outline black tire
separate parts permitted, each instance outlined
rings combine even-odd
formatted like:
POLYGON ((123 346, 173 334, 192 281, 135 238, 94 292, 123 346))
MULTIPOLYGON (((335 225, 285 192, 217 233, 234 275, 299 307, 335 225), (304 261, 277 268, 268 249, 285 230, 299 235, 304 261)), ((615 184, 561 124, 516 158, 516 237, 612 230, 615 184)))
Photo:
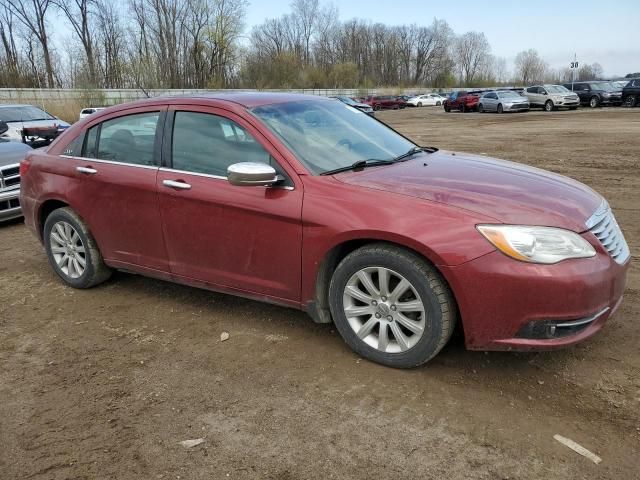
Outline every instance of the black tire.
POLYGON ((376 111, 380 111, 381 110, 381 106, 378 104, 376 105, 375 105, 373 109, 376 111))
POLYGON ((332 316, 337 329, 347 344, 359 355, 372 361, 395 368, 410 368, 418 366, 432 359, 444 347, 451 337, 456 322, 457 310, 453 296, 448 286, 438 271, 426 261, 416 254, 398 247, 380 243, 365 246, 351 253, 342 260, 334 272, 330 283, 329 298, 332 316), (417 293, 424 306, 426 322, 424 332, 414 345, 407 350, 396 353, 387 353, 371 346, 359 338, 347 319, 344 309, 344 292, 349 279, 357 272, 366 267, 383 267, 398 273, 409 281, 417 293))
POLYGON ((552 100, 547 100, 544 105, 544 110, 548 112, 552 112, 555 108, 555 107, 552 100))
POLYGON ((52 267, 58 276, 68 285, 74 288, 83 289, 90 288, 106 281, 112 275, 112 270, 105 265, 102 256, 94 239, 85 223, 78 214, 68 207, 64 207, 53 211, 46 219, 43 231, 43 240, 47 256, 52 267), (56 261, 52 252, 51 237, 52 229, 61 222, 63 222, 71 226, 77 233, 84 248, 84 257, 85 265, 84 272, 76 278, 73 278, 63 271, 56 261))
POLYGON ((439 102, 438 100, 436 103, 436 106, 440 106, 441 104, 440 100, 439 102))
POLYGON ((418 102, 417 105, 418 107, 422 107, 423 106, 422 102, 418 102))
POLYGON ((502 104, 499 104, 497 108, 497 113, 501 114, 504 113, 504 112, 502 104))
POLYGON ((484 113, 484 109, 482 104, 480 103, 478 106, 478 112, 480 113, 484 113))
POLYGON ((464 104, 460 104, 458 108, 459 112, 464 113, 466 112, 466 106, 464 104))
POLYGON ((443 106, 445 112, 449 113, 451 110, 449 106, 445 104, 444 107, 443 106))
POLYGON ((637 99, 635 95, 629 95, 625 98, 624 103, 624 105, 631 108, 636 106, 637 104, 637 99))
POLYGON ((590 108, 596 108, 600 106, 600 101, 599 97, 594 95, 590 98, 589 103, 590 108))

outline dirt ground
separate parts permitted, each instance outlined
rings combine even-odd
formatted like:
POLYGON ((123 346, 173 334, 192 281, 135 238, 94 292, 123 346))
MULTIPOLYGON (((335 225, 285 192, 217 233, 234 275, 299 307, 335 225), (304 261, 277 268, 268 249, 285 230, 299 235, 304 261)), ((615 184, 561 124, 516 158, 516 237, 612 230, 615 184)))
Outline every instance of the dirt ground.
POLYGON ((640 479, 640 221, 640 108, 504 115, 445 113, 437 107, 382 113, 381 118, 420 143, 516 160, 572 176, 607 196, 630 244, 634 259, 622 308, 599 335, 584 344, 558 352, 529 354, 466 352, 461 338, 455 338, 437 358, 421 369, 398 371, 361 360, 348 349, 331 325, 315 325, 301 312, 120 273, 105 285, 84 292, 64 287, 48 266, 42 248, 19 221, 0 227, 0 479, 207 479, 230 478, 312 479, 328 478, 461 479, 640 479), (554 433, 571 438, 603 458, 598 466, 553 440, 554 433), (178 442, 203 437, 205 443, 187 450, 178 442), (219 341, 223 330, 231 334, 226 342, 219 341))

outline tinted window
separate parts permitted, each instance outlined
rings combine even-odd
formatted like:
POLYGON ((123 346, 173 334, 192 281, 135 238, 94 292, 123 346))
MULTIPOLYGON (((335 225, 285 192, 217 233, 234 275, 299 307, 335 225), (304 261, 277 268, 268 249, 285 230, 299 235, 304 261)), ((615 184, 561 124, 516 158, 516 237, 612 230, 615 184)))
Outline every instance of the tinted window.
POLYGON ((172 160, 174 169, 227 177, 227 167, 235 163, 248 162, 273 163, 269 155, 253 136, 237 124, 223 117, 210 114, 195 112, 176 112, 174 123, 172 145, 172 160))
POLYGON ((72 142, 68 144, 63 153, 63 155, 73 156, 78 157, 82 155, 82 149, 84 141, 85 136, 84 132, 76 137, 72 142))
POLYGON ((159 116, 159 111, 125 116, 105 121, 89 130, 85 155, 86 157, 140 165, 155 165, 154 152, 155 137, 159 116), (99 137, 96 144, 95 137, 99 137))

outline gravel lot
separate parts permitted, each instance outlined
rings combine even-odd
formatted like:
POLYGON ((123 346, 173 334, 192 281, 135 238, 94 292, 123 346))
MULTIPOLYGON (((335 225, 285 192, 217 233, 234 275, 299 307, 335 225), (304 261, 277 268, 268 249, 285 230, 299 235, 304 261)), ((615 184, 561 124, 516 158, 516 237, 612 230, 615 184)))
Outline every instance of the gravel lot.
POLYGON ((63 286, 47 265, 43 249, 19 221, 0 227, 0 479, 102 479, 333 478, 640 479, 640 267, 640 108, 504 115, 445 113, 438 107, 380 113, 380 118, 421 143, 510 159, 569 175, 595 188, 609 199, 631 247, 633 261, 624 302, 616 316, 599 335, 584 344, 558 352, 529 354, 466 352, 461 337, 455 338, 436 359, 421 369, 395 371, 355 357, 330 325, 316 325, 300 312, 121 273, 99 288, 81 292, 63 286), (553 440, 554 433, 570 438, 603 457, 598 466, 553 440), (199 446, 184 449, 180 440, 205 438, 199 446), (229 332, 231 338, 221 343, 221 332, 229 332))

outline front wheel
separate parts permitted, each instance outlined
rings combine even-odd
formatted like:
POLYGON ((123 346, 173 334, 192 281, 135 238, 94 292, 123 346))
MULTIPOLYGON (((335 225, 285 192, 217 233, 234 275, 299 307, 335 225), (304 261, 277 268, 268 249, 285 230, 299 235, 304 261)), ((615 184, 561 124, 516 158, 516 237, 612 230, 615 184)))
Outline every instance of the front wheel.
POLYGON ((375 111, 379 111, 381 110, 381 106, 378 104, 379 105, 375 105, 374 108, 375 111))
POLYGON ((554 110, 554 105, 552 101, 551 100, 547 100, 544 106, 545 111, 550 112, 554 110))
POLYGON ((499 104, 497 108, 497 113, 502 114, 503 112, 503 108, 502 104, 499 104))
POLYGON ((436 106, 440 106, 441 104, 440 100, 439 102, 438 100, 436 103, 436 106))
POLYGON ((337 328, 346 343, 358 354, 370 360, 395 368, 410 368, 423 364, 435 356, 444 346, 451 336, 455 324, 456 310, 454 299, 446 283, 437 270, 418 255, 398 247, 382 244, 372 244, 356 250, 342 260, 332 276, 329 292, 331 313, 337 328))
POLYGON ((43 239, 47 255, 50 263, 57 275, 68 285, 75 288, 83 289, 92 287, 107 280, 111 275, 112 271, 104 263, 96 243, 83 220, 69 207, 54 210, 46 219, 43 234, 43 239))
POLYGON ((448 113, 449 113, 451 109, 450 108, 449 106, 445 105, 444 107, 444 111, 448 113))
POLYGON ((635 107, 637 104, 637 100, 636 96, 632 95, 628 95, 625 99, 624 101, 624 105, 627 107, 635 107))
POLYGON ((480 113, 484 113, 484 109, 482 104, 479 104, 478 107, 478 112, 480 113))
POLYGON ((423 106, 422 102, 418 102, 417 105, 418 107, 422 107, 423 106))
POLYGON ((592 108, 596 108, 599 106, 600 102, 599 98, 597 96, 593 96, 590 98, 589 105, 592 108))

